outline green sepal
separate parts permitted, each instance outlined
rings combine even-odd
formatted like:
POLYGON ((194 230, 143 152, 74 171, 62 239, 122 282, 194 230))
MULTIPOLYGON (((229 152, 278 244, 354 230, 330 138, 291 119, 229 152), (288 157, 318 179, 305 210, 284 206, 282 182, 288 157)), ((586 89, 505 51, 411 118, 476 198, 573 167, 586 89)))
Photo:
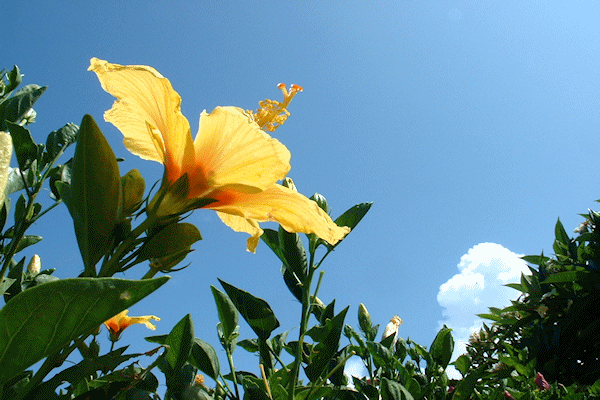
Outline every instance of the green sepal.
POLYGON ((115 156, 109 144, 91 116, 85 114, 80 127, 71 172, 72 176, 71 185, 62 184, 57 187, 69 210, 73 219, 77 240, 84 263, 86 276, 96 276, 95 265, 105 254, 112 244, 114 230, 117 224, 121 205, 121 186, 119 170, 115 156))
POLYGON ((186 314, 173 328, 165 340, 165 344, 169 346, 169 350, 167 354, 166 359, 174 372, 176 373, 181 370, 188 359, 191 352, 194 339, 194 325, 190 314, 186 314))
POLYGON ((271 308, 267 302, 247 292, 237 288, 219 279, 219 281, 223 287, 236 308, 260 339, 264 340, 268 339, 273 330, 280 326, 279 322, 271 308))
POLYGON ((138 169, 131 169, 128 173, 121 177, 122 195, 123 204, 122 205, 122 214, 121 219, 131 215, 139 208, 142 203, 145 187, 145 181, 138 169))
POLYGON ((4 327, 0 331, 0 384, 14 376, 43 358, 57 351, 80 336, 89 334, 105 321, 136 303, 163 285, 170 277, 165 276, 158 278, 139 281, 134 281, 112 278, 84 278, 64 279, 36 286, 17 295, 0 310, 0 318, 4 327))
POLYGON ((374 327, 372 324, 371 316, 366 307, 363 303, 359 303, 358 316, 359 326, 365 337, 369 341, 374 341, 376 337, 378 329, 378 325, 374 327))
POLYGON ((166 226, 159 231, 153 234, 151 238, 140 248, 137 259, 140 261, 155 258, 161 258, 187 250, 189 250, 191 245, 202 239, 200 232, 196 226, 188 223, 173 223, 166 226))

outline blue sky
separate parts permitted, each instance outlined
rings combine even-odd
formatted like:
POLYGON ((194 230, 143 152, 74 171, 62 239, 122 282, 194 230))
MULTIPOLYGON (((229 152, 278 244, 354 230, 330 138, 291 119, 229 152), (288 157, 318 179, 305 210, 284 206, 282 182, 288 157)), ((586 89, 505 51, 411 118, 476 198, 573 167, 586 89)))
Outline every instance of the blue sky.
MULTIPOLYGON (((338 309, 351 305, 347 323, 355 326, 358 303, 366 304, 375 322, 384 326, 395 313, 405 320, 399 334, 428 346, 442 323, 450 323, 457 335, 475 323, 468 316, 507 301, 497 277, 515 270, 515 254, 552 253, 553 228, 559 216, 569 231, 582 219, 576 215, 597 206, 600 160, 593 149, 599 148, 600 26, 597 22, 600 6, 594 1, 416 1, 376 2, 226 2, 182 1, 167 5, 159 1, 37 2, 3 4, 3 40, 0 68, 17 64, 25 74, 24 82, 50 86, 36 107, 39 121, 30 128, 38 141, 67 122, 79 123, 86 112, 95 118, 119 157, 126 157, 120 172, 140 168, 149 186, 162 177, 162 165, 139 160, 124 149, 120 132, 101 118, 114 99, 103 91, 93 73, 86 71, 92 56, 116 63, 151 65, 168 77, 183 99, 182 109, 196 132, 199 113, 224 104, 254 109, 260 99, 280 97, 277 82, 301 84, 305 90, 290 104, 291 118, 274 134, 292 153, 291 175, 302 194, 322 193, 328 198, 334 217, 358 202, 375 202, 367 217, 326 262, 321 296, 326 303, 335 298, 338 309)), ((200 228, 204 238, 187 259, 192 266, 174 276, 167 286, 131 309, 131 315, 155 314, 161 317, 156 333, 165 333, 187 313, 193 314, 197 336, 217 346, 216 313, 209 285, 218 286, 217 277, 269 301, 285 330, 298 326, 300 308, 279 277, 279 262, 263 243, 255 255, 245 252, 246 235, 232 232, 210 211, 198 211, 188 219, 200 228)), ((44 268, 57 268, 57 277, 77 276, 83 268, 65 206, 30 231, 42 235, 46 239, 30 251, 41 255, 44 268)), ((136 327, 123 340, 146 336, 144 328, 136 327)), ((146 269, 134 269, 126 278, 141 278, 146 269)), ((251 337, 250 328, 242 326, 241 337, 251 337)))

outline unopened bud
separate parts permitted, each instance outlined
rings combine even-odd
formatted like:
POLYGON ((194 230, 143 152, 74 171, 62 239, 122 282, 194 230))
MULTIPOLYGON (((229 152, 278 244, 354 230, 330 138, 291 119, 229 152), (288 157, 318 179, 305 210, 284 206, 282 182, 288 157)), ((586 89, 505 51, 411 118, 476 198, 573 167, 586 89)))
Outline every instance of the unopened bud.
POLYGON ((24 116, 19 125, 24 126, 35 122, 37 114, 36 111, 32 108, 30 108, 24 116))
POLYGON ((28 265, 27 270, 30 275, 34 276, 39 274, 41 270, 41 261, 40 257, 36 254, 34 254, 31 259, 28 265))

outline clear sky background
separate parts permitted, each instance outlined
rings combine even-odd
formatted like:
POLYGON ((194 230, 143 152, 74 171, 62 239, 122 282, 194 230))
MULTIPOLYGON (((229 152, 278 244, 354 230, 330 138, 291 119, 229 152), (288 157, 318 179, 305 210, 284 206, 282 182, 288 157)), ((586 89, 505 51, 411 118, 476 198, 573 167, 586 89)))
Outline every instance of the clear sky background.
MULTIPOLYGON (((474 314, 506 303, 518 293, 501 285, 516 280, 524 267, 516 255, 552 253, 553 228, 559 216, 569 231, 582 220, 577 214, 595 207, 600 194, 599 122, 600 98, 600 5, 595 1, 449 1, 413 0, 370 2, 293 2, 123 1, 38 1, 4 2, 0 68, 17 64, 25 74, 24 82, 50 86, 35 108, 39 121, 30 127, 38 142, 68 122, 79 123, 86 112, 95 118, 119 157, 122 175, 132 168, 141 169, 149 187, 162 176, 162 165, 137 159, 123 148, 121 133, 101 117, 114 101, 87 69, 91 56, 117 63, 150 65, 169 78, 183 100, 182 109, 196 133, 199 112, 226 104, 254 110, 259 100, 279 97, 278 82, 297 83, 306 89, 292 101, 290 120, 273 134, 292 151, 292 176, 300 192, 309 196, 318 191, 328 198, 334 218, 356 203, 373 201, 372 210, 323 265, 326 272, 320 293, 326 303, 336 298, 337 311, 350 304, 348 323, 356 327, 358 303, 365 303, 375 322, 384 326, 395 313, 404 320, 399 334, 428 347, 443 322, 454 328, 456 341, 465 340, 478 321, 474 314)), ((217 277, 269 301, 284 329, 293 329, 289 339, 296 338, 300 307, 284 286, 277 258, 261 243, 255 255, 245 252, 246 234, 235 233, 222 224, 214 212, 199 210, 187 220, 199 226, 204 238, 187 259, 191 267, 174 275, 167 285, 131 309, 130 315, 160 315, 157 333, 164 334, 188 312, 195 320, 196 336, 212 343, 222 356, 216 333, 217 315, 209 285, 219 286, 217 277)), ((41 255, 43 268, 56 268, 59 278, 77 276, 83 268, 66 207, 31 228, 30 234, 42 234, 46 239, 30 250, 41 255)), ((123 344, 151 333, 137 326, 122 337, 123 344)), ((256 368, 253 358, 240 353, 245 369, 256 368)), ((140 278, 146 267, 130 271, 125 278, 140 278)), ((241 338, 252 337, 250 328, 242 324, 241 338)))

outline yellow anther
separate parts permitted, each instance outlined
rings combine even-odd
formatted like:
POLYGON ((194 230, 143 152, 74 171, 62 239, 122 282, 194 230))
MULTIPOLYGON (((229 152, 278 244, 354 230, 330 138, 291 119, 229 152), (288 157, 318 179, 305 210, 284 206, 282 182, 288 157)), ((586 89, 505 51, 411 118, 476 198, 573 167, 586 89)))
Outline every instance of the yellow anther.
POLYGON ((284 97, 283 102, 276 101, 267 99, 259 102, 259 107, 256 112, 248 111, 258 125, 264 130, 273 131, 285 122, 290 114, 287 110, 287 107, 294 96, 299 92, 303 90, 301 86, 293 84, 288 90, 285 84, 279 82, 278 88, 282 90, 284 97))

